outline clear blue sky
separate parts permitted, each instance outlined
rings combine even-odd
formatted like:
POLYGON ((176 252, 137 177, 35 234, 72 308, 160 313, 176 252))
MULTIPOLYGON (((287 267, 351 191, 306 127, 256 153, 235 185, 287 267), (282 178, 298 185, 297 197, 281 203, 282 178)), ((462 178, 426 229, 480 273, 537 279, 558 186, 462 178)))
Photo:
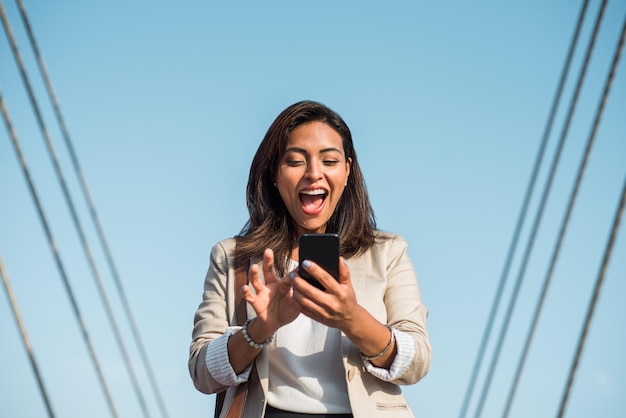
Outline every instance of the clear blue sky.
MULTIPOLYGON (((26 1, 26 7, 162 391, 171 417, 211 417, 214 398, 195 391, 187 371, 188 343, 213 243, 237 233, 246 221, 245 188, 250 161, 269 124, 284 107, 303 98, 321 101, 341 113, 351 128, 380 228, 405 235, 430 315, 428 323, 434 355, 429 376, 404 391, 417 417, 457 417, 463 398, 580 7, 580 1, 531 1, 507 2, 286 2, 147 2, 26 1)), ((512 409, 511 417, 553 417, 559 402, 626 172, 626 62, 622 62, 614 83, 544 309, 512 409)), ((0 249, 56 414, 61 417, 110 416, 4 125, 0 131, 0 249)), ((0 41, 0 86, 85 320, 121 417, 142 416, 76 235, 4 33, 0 41)), ((547 208, 484 410, 486 417, 499 416, 536 300, 626 11, 626 1, 613 1, 608 6, 547 208)), ((617 417, 626 415, 626 307, 626 228, 622 225, 569 403, 567 417, 617 417)), ((5 0, 5 6, 62 165, 153 416, 159 414, 81 195, 14 2, 5 0)), ((45 411, 6 297, 0 297, 0 417, 45 416, 45 411)), ((551 161, 574 83, 570 77, 545 158, 551 161)), ((600 2, 592 0, 573 68, 577 73, 600 2)), ((521 259, 519 250, 504 297, 506 302, 521 259)), ((535 215, 539 194, 531 202, 530 215, 535 215)), ((525 247, 529 227, 524 228, 520 250, 525 247)))

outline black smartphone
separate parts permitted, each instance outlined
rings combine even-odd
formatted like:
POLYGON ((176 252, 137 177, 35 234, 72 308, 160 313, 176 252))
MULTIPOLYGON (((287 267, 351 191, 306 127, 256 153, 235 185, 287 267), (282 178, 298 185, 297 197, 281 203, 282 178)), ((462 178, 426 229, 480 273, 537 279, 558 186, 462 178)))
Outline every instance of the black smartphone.
POLYGON ((300 264, 298 274, 308 282, 314 286, 321 290, 325 290, 321 283, 302 268, 302 261, 309 260, 318 264, 337 280, 339 276, 339 238, 337 234, 304 234, 299 237, 299 258, 300 264))

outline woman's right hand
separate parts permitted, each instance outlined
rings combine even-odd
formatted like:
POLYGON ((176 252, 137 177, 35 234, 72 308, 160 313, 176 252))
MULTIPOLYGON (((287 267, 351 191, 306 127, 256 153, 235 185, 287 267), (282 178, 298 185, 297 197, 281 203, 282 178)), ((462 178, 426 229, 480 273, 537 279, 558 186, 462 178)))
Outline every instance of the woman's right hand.
MULTIPOLYGON (((289 275, 278 279, 274 269, 274 254, 270 248, 264 251, 262 266, 265 283, 260 279, 259 266, 255 264, 251 265, 248 275, 250 285, 244 285, 241 290, 243 297, 253 308, 258 316, 247 325, 248 336, 255 342, 260 343, 268 339, 282 326, 293 321, 301 312, 300 306, 293 298, 292 281, 289 275)), ((259 353, 259 349, 251 346, 244 338, 242 332, 237 332, 230 337, 228 343, 228 352, 231 365, 236 374, 243 372, 259 353)))
POLYGON ((259 266, 255 264, 251 265, 249 272, 249 277, 250 286, 245 284, 242 288, 243 297, 253 308, 257 315, 254 326, 256 331, 263 335, 258 335, 260 342, 274 334, 280 327, 293 321, 301 312, 300 306, 293 298, 292 281, 289 275, 282 278, 277 277, 274 267, 274 252, 270 249, 266 249, 263 256, 262 266, 265 283, 260 279, 259 266), (250 287, 254 287, 254 293, 250 287))

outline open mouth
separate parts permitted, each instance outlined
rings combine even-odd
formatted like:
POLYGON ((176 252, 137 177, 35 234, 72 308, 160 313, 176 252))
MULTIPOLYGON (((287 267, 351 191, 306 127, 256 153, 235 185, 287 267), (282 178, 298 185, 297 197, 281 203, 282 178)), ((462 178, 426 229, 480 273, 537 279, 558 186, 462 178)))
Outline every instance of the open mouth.
POLYGON ((299 193, 299 195, 302 206, 303 211, 308 214, 314 214, 318 213, 321 209, 324 203, 327 196, 326 190, 320 188, 318 189, 314 189, 304 190, 299 193))

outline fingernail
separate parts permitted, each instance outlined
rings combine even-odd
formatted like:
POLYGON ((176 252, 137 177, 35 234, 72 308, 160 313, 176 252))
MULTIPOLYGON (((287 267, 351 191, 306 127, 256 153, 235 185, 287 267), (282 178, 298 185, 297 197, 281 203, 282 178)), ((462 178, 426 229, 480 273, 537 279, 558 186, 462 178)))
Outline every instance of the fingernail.
POLYGON ((289 276, 292 281, 295 277, 295 272, 293 271, 289 273, 289 276))
POLYGON ((311 262, 308 260, 304 260, 302 263, 305 268, 309 268, 311 266, 311 262))
POLYGON ((342 261, 345 266, 347 266, 347 262, 345 258, 342 257, 342 261))

